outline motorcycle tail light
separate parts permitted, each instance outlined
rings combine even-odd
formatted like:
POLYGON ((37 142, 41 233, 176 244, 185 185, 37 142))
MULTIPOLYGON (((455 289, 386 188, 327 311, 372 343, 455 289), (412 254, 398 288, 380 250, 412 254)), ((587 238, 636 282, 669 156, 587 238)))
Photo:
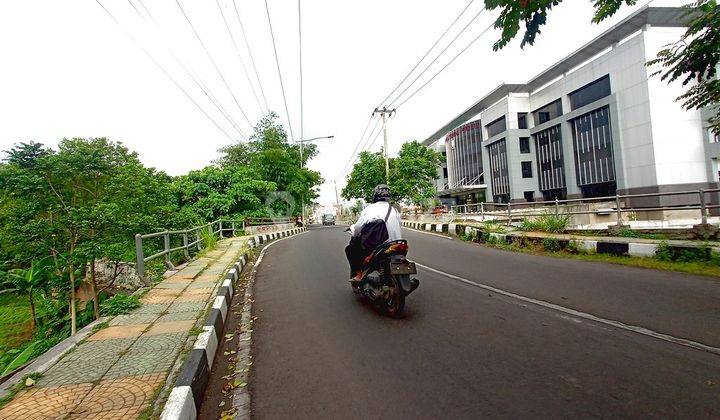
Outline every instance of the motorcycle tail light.
POLYGON ((407 252, 408 250, 408 245, 405 243, 397 243, 392 245, 388 248, 386 252, 388 253, 397 252, 407 252))

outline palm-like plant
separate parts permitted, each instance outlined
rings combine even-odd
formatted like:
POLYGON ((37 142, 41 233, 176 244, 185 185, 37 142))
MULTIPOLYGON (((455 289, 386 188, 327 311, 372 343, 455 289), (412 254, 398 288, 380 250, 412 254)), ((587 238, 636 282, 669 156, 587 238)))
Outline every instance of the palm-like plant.
POLYGON ((6 277, 13 286, 16 292, 22 295, 26 295, 28 299, 30 308, 33 329, 37 326, 37 318, 35 306, 34 293, 36 288, 40 287, 43 276, 42 270, 38 269, 34 260, 28 269, 15 269, 8 271, 6 277))

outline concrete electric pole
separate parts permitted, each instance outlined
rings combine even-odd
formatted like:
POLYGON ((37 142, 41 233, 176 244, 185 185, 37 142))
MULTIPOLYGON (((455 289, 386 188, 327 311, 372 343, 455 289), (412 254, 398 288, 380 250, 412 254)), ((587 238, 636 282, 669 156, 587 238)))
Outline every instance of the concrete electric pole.
POLYGON ((386 183, 389 183, 389 160, 388 151, 387 128, 387 117, 392 118, 395 113, 396 109, 392 109, 388 110, 386 106, 381 109, 375 108, 373 115, 377 114, 381 114, 383 125, 383 132, 384 142, 383 151, 385 162, 385 167, 386 183))

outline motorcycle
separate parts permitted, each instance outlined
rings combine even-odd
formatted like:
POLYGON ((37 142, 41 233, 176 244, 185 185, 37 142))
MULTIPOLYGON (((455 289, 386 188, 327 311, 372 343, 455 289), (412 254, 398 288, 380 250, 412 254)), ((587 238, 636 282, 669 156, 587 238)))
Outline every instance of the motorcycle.
POLYGON ((400 317, 404 310, 406 297, 419 286, 419 279, 410 276, 418 273, 414 262, 407 260, 408 245, 406 240, 396 240, 384 243, 379 246, 369 255, 363 261, 362 277, 360 281, 350 282, 353 292, 366 298, 380 309, 385 314, 392 317, 400 317))

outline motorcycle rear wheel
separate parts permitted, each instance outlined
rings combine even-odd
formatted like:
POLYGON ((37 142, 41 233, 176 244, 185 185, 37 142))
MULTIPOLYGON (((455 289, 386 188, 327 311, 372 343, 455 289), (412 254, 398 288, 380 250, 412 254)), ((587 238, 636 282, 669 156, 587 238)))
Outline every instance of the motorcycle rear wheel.
POLYGON ((390 274, 389 283, 393 290, 392 295, 384 301, 383 309, 384 313, 389 316, 395 318, 401 317, 403 313, 405 304, 405 294, 400 284, 399 279, 395 276, 390 274))

